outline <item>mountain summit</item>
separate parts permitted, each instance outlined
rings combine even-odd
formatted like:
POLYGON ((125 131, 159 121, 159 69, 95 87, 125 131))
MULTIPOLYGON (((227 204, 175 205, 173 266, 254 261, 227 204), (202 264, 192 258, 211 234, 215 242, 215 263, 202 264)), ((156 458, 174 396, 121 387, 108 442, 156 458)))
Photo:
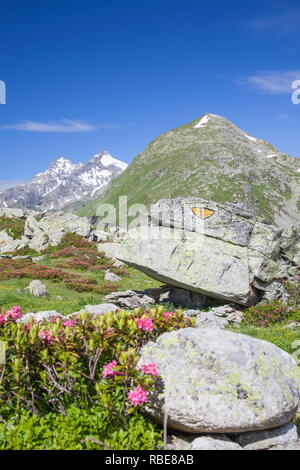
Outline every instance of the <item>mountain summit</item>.
POLYGON ((284 154, 268 142, 251 136, 223 117, 212 114, 205 115, 187 124, 163 134, 148 145, 144 151, 137 156, 126 170, 97 200, 81 211, 82 214, 93 214, 99 203, 104 202, 116 204, 120 195, 128 195, 128 204, 139 203, 150 204, 164 198, 195 196, 221 203, 234 203, 239 207, 249 210, 282 227, 289 227, 300 223, 300 159, 284 154))
POLYGON ((86 163, 73 164, 70 160, 61 157, 53 161, 45 171, 36 175, 31 181, 22 185, 0 192, 0 207, 14 207, 32 209, 42 211, 51 209, 55 210, 60 209, 65 205, 73 203, 99 195, 111 182, 115 178, 127 167, 127 164, 114 158, 106 151, 102 151, 86 163))

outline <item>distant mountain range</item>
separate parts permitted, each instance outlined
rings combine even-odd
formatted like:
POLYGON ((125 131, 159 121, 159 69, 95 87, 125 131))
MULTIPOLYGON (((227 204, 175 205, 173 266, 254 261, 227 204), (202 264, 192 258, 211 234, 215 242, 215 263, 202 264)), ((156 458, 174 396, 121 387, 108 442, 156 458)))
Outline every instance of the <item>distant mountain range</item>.
POLYGON ((189 123, 161 135, 147 146, 145 150, 136 157, 128 168, 98 197, 79 211, 79 215, 94 215, 99 203, 117 204, 120 195, 128 195, 128 204, 141 203, 149 205, 163 198, 173 198, 183 196, 198 196, 208 200, 224 203, 233 203, 242 208, 250 210, 281 227, 289 227, 300 223, 300 160, 283 153, 267 142, 251 136, 223 117, 211 114, 205 115, 189 123))
POLYGON ((87 200, 99 196, 106 187, 127 168, 127 164, 114 158, 106 151, 102 151, 86 163, 73 164, 70 160, 61 157, 53 161, 45 171, 36 175, 32 180, 26 183, 0 192, 0 207, 22 208, 31 209, 39 211, 56 210, 61 209, 65 206, 83 200, 87 200))

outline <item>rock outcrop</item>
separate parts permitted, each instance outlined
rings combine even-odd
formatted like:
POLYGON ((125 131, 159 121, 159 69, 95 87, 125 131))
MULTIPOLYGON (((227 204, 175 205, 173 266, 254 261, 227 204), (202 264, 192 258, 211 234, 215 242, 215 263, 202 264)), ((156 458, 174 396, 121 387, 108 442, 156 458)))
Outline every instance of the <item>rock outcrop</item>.
POLYGON ((298 266, 297 230, 283 233, 250 213, 239 209, 233 205, 226 205, 205 201, 199 198, 180 198, 160 201, 152 207, 149 224, 129 230, 127 237, 122 243, 111 245, 110 250, 118 259, 167 284, 211 297, 246 305, 254 304, 262 298, 265 292, 269 293, 274 291, 274 283, 294 273, 298 266))
POLYGON ((142 350, 139 365, 155 362, 162 381, 161 389, 157 388, 154 400, 147 412, 162 424, 166 413, 168 415, 168 428, 193 434, 198 433, 240 433, 273 429, 284 425, 292 420, 297 411, 300 395, 300 372, 294 359, 287 353, 270 343, 232 332, 219 329, 198 329, 188 328, 165 334, 159 337, 156 343, 150 342, 142 350))
POLYGON ((48 294, 47 287, 39 280, 32 280, 27 289, 29 290, 30 294, 34 296, 35 297, 39 297, 48 296, 48 294))

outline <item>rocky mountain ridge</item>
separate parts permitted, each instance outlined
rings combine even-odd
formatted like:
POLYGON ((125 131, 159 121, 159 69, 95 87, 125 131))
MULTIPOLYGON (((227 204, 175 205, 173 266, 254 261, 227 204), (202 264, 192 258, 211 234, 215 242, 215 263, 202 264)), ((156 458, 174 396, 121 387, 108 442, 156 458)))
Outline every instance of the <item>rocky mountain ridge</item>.
POLYGON ((22 185, 0 192, 0 207, 15 208, 23 208, 40 211, 54 210, 58 210, 66 205, 82 199, 87 199, 99 195, 111 182, 115 178, 121 174, 126 168, 127 164, 114 158, 106 151, 102 151, 91 159, 86 164, 81 163, 75 164, 69 160, 61 157, 53 161, 45 171, 36 175, 31 181, 22 185))

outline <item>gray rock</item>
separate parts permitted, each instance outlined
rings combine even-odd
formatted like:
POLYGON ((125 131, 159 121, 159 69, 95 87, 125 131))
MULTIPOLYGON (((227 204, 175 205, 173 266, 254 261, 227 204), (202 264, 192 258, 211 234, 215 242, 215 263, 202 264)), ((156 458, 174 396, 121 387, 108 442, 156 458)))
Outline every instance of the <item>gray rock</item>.
POLYGON ((281 446, 273 447, 269 450, 273 451, 276 450, 291 451, 300 450, 300 441, 299 439, 297 443, 286 446, 281 446))
POLYGON ((106 232, 102 230, 94 230, 92 236, 93 240, 99 243, 100 242, 105 241, 109 239, 109 234, 106 232))
POLYGON ((202 436, 195 439, 192 443, 189 450, 206 450, 210 451, 219 450, 225 451, 230 450, 239 451, 243 450, 241 446, 234 442, 230 440, 227 436, 223 435, 208 435, 206 436, 202 436))
POLYGON ((241 434, 237 439, 238 444, 246 450, 264 450, 269 449, 276 446, 281 446, 286 447, 297 443, 299 438, 298 435, 297 428, 294 423, 289 423, 281 427, 270 430, 268 430, 257 432, 252 432, 241 434))
POLYGON ((118 282, 122 280, 123 279, 119 276, 109 271, 105 271, 105 273, 104 280, 112 282, 118 282))
POLYGON ((152 304, 155 303, 155 299, 151 296, 147 295, 142 291, 135 291, 130 290, 122 292, 114 292, 106 296, 105 299, 113 302, 123 308, 131 309, 152 304))
MULTIPOLYGON (((47 241, 50 244, 55 246, 59 244, 65 233, 72 233, 80 235, 88 239, 92 232, 92 226, 87 217, 80 217, 74 214, 58 212, 47 214, 39 220, 32 216, 29 216, 26 221, 25 228, 25 234, 32 239, 39 237, 36 243, 38 246, 45 241, 47 236, 47 241)), ((30 244, 35 244, 33 239, 30 244)))
POLYGON ((82 311, 85 311, 91 314, 96 315, 100 315, 112 312, 115 312, 119 310, 119 308, 115 305, 111 303, 103 303, 105 304, 93 305, 86 305, 82 311))
POLYGON ((226 318, 218 317, 214 315, 213 311, 209 311, 207 312, 201 312, 201 314, 197 315, 196 320, 196 328, 225 328, 229 323, 227 319, 226 318))
POLYGON ((294 330, 298 328, 300 328, 300 322, 293 322, 289 324, 284 327, 285 328, 292 330, 294 330))
POLYGON ((191 310, 187 310, 183 311, 183 315, 188 318, 191 318, 196 317, 201 314, 201 311, 199 310, 195 310, 189 309, 191 310))
POLYGON ((113 264, 114 267, 119 268, 125 265, 126 264, 118 260, 115 260, 113 264))
POLYGON ((126 239, 120 244, 112 243, 113 256, 140 270, 155 279, 173 286, 210 297, 246 305, 255 304, 262 296, 257 290, 265 291, 268 285, 287 276, 290 263, 280 255, 281 232, 256 217, 237 210, 231 205, 219 204, 197 198, 162 199, 151 208, 150 225, 130 230, 126 239))
POLYGON ((53 317, 57 316, 63 318, 65 317, 58 312, 54 310, 51 311, 42 311, 35 313, 31 312, 27 313, 21 318, 17 321, 22 323, 26 323, 33 320, 39 323, 41 322, 48 321, 53 317))
POLYGON ((0 253, 4 254, 6 253, 13 252, 17 250, 25 247, 28 245, 28 241, 24 235, 21 239, 15 239, 8 234, 5 230, 1 231, 0 232, 0 253))
POLYGON ((49 244, 49 239, 45 232, 43 232, 39 234, 34 236, 33 238, 29 240, 28 244, 29 248, 38 252, 40 252, 47 248, 49 244))
POLYGON ((116 259, 119 247, 119 244, 117 243, 101 243, 97 245, 98 251, 101 252, 105 253, 106 256, 111 259, 116 259))
POLYGON ((28 289, 31 295, 35 296, 33 297, 38 297, 47 296, 49 295, 47 289, 47 287, 39 280, 34 280, 29 284, 28 289))
POLYGON ((195 329, 190 328, 167 333, 159 337, 156 343, 151 342, 142 349, 139 365, 155 361, 164 385, 161 389, 157 389, 155 403, 146 411, 162 424, 165 411, 168 413, 168 428, 191 433, 234 433, 270 429, 281 426, 292 420, 296 412, 299 402, 300 372, 294 359, 288 354, 270 343, 228 331, 217 329, 195 329))
POLYGON ((25 218, 28 212, 26 212, 22 209, 12 208, 0 208, 0 216, 3 216, 9 218, 25 218))
POLYGON ((208 311, 201 311, 197 313, 196 320, 196 327, 201 328, 224 328, 229 325, 239 326, 242 320, 243 316, 242 312, 228 305, 223 305, 225 306, 215 307, 208 311))

